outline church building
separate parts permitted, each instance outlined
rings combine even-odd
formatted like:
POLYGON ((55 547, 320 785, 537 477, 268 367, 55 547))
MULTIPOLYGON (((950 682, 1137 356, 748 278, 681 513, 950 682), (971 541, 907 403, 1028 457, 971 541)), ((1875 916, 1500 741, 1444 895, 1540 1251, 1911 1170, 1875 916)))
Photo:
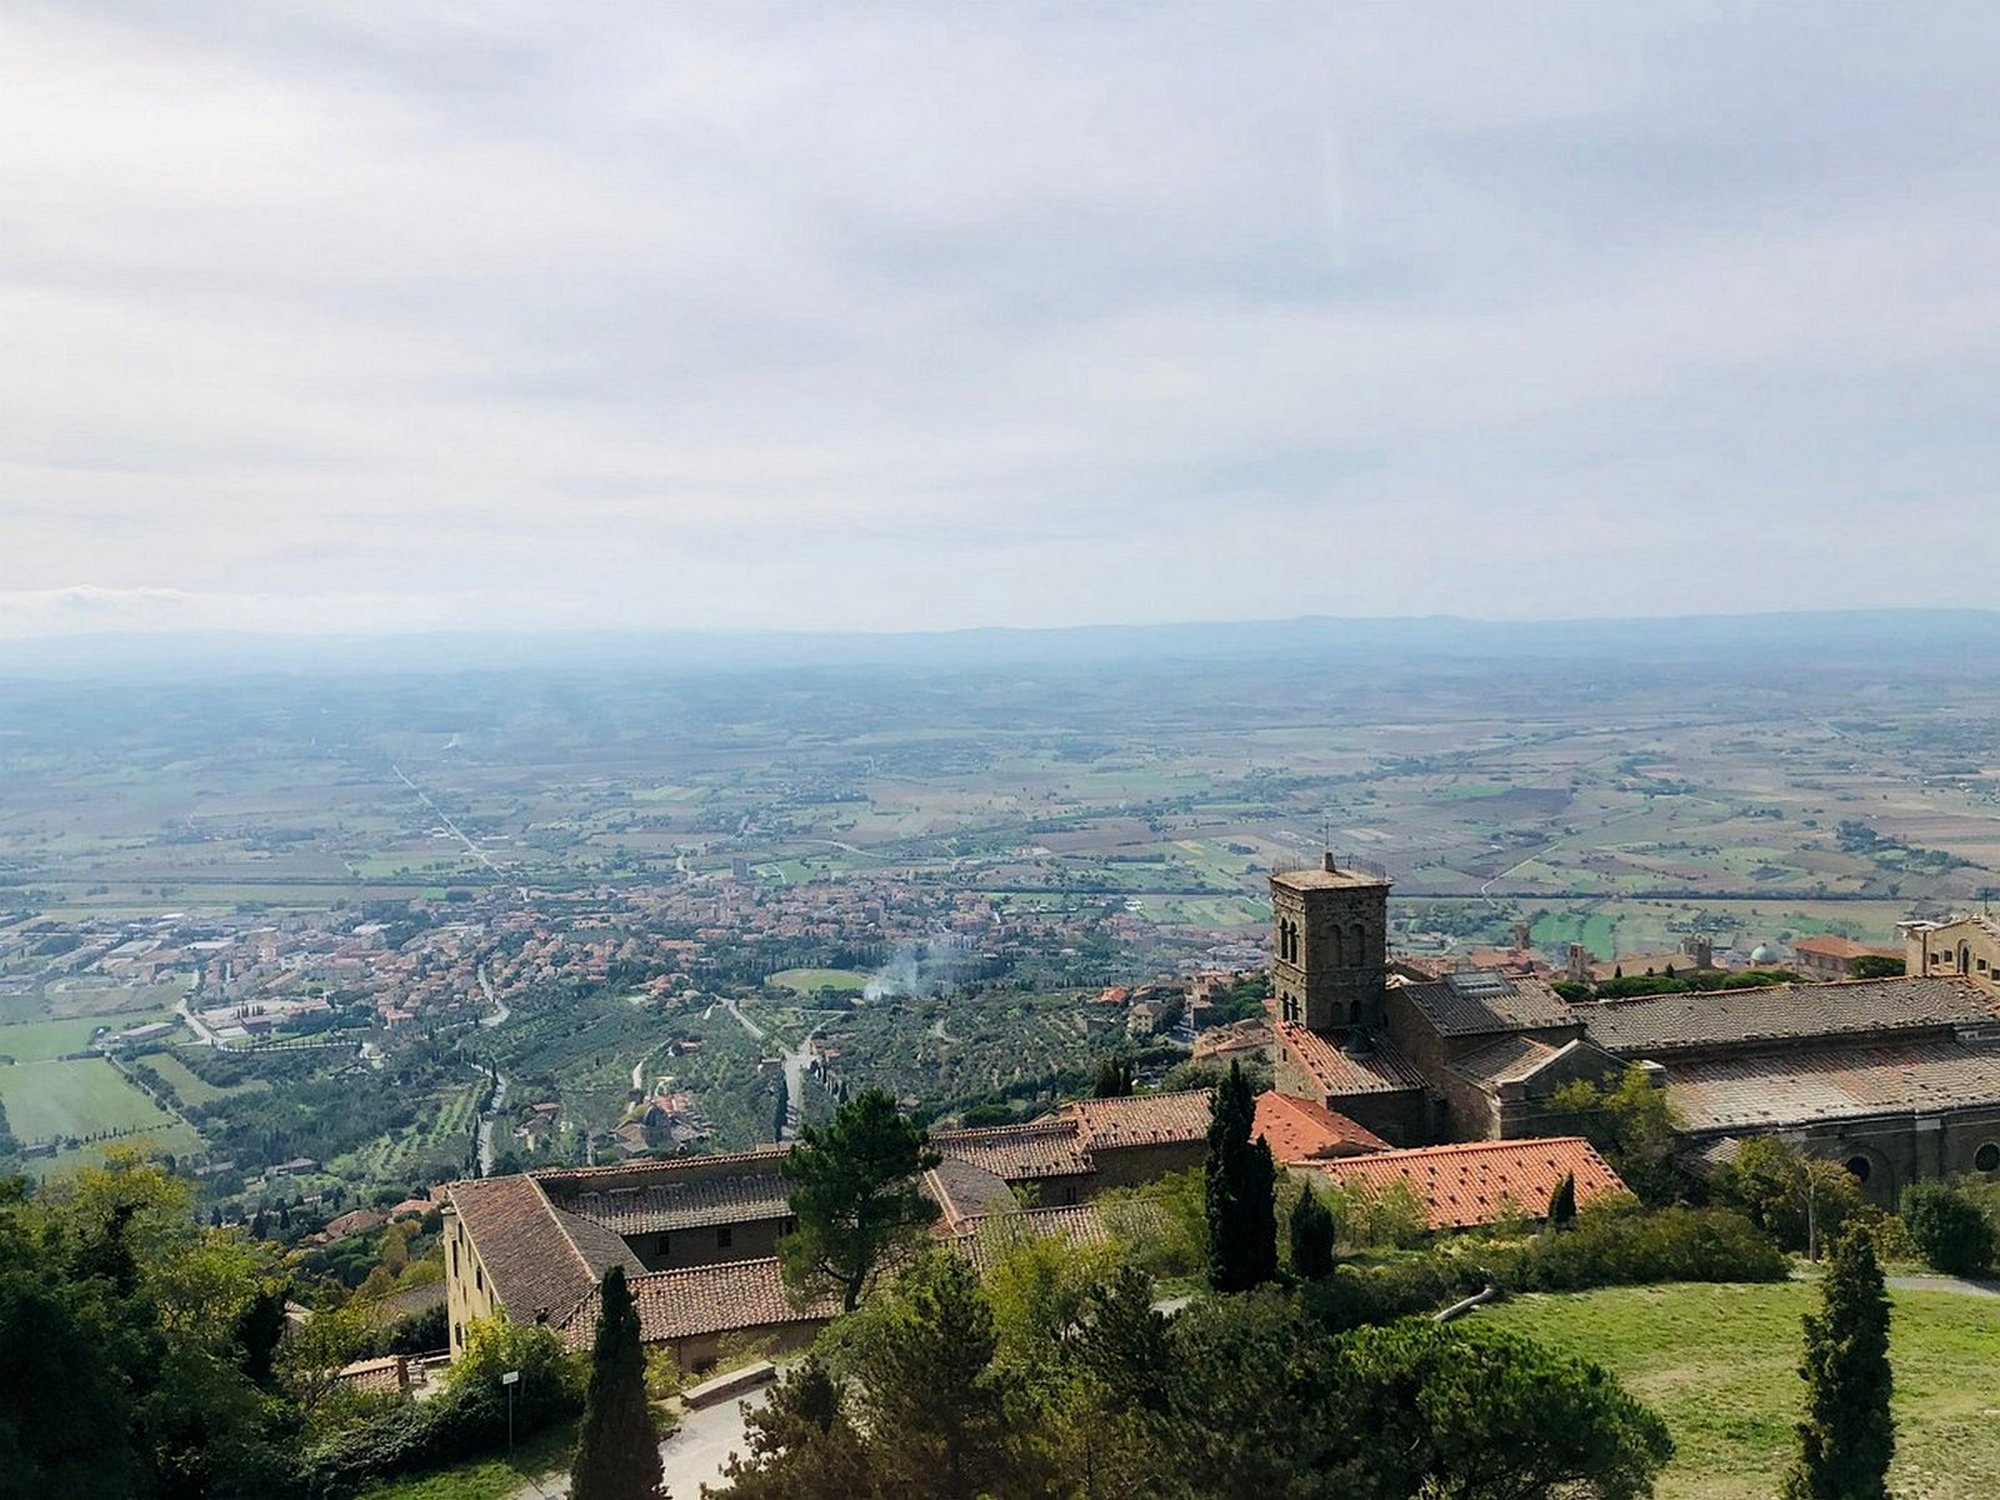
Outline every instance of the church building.
POLYGON ((1329 854, 1319 867, 1272 874, 1273 996, 1279 1087, 1348 1117, 1397 1146, 1571 1134, 1580 1122, 1556 1110, 1552 1096, 1570 1080, 1611 1081, 1636 1064, 1669 1093, 1691 1147, 1686 1163, 1696 1172, 1724 1159, 1748 1135, 1772 1134, 1847 1165, 1873 1200, 1888 1206, 1911 1180, 1965 1172, 2000 1175, 2000 1006, 1972 942, 1951 931, 1952 946, 1926 933, 1928 961, 1904 978, 1785 985, 1755 990, 1680 993, 1571 1005, 1539 979, 1478 969, 1439 977, 1393 959, 1388 946, 1390 881, 1381 871, 1337 863, 1329 854))

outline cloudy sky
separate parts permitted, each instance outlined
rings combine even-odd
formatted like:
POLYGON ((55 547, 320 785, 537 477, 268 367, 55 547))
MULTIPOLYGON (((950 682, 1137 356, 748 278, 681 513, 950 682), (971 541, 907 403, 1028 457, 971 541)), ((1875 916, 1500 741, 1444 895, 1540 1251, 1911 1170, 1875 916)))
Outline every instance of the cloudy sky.
POLYGON ((2000 9, 1991 5, 1395 4, 437 4, 14 2, 0 19, 0 634, 171 627, 336 630, 511 626, 907 628, 1343 614, 1514 617, 1989 602, 2000 559, 2000 9))

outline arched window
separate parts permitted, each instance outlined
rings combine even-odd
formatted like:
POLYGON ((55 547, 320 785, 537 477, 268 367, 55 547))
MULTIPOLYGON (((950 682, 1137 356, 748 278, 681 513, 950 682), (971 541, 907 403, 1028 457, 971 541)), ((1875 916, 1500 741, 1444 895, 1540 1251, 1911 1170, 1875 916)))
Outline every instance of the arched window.
POLYGON ((2000 1169, 2000 1145, 1993 1142, 1986 1142, 1979 1146, 1974 1157, 1974 1167, 1982 1173, 1992 1173, 2000 1169))
POLYGON ((1872 1164, 1866 1156, 1855 1155, 1845 1163, 1846 1170, 1859 1182, 1867 1182, 1872 1174, 1872 1164))
POLYGON ((1971 972, 1969 944, 1961 943, 1958 949, 1958 959, 1957 966, 1960 974, 1967 974, 1971 972))
POLYGON ((1367 948, 1365 932, 1362 924, 1356 923, 1351 926, 1349 933, 1350 948, 1347 961, 1349 967, 1364 967, 1367 948))
POLYGON ((1337 924, 1330 928, 1331 946, 1330 962, 1335 968, 1343 964, 1341 934, 1337 924))

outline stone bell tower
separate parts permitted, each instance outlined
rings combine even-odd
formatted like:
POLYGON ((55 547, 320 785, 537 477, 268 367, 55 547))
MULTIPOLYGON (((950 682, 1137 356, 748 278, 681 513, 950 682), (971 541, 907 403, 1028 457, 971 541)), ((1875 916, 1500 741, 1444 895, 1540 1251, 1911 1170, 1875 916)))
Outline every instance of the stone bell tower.
POLYGON ((1387 963, 1387 899, 1391 882, 1382 874, 1339 867, 1329 852, 1320 867, 1271 875, 1275 952, 1273 980, 1281 1020, 1301 1021, 1312 1031, 1329 1034, 1381 1027, 1387 963))

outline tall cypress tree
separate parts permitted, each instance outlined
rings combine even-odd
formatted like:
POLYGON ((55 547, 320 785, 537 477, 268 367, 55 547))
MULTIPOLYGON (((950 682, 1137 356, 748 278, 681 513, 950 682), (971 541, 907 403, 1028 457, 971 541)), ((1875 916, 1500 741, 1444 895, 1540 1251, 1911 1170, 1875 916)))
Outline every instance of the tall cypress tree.
POLYGON ((1888 1359, 1890 1312, 1884 1282, 1869 1235, 1859 1226, 1848 1230, 1835 1245, 1822 1286, 1822 1309, 1803 1316, 1805 1355, 1800 1373, 1807 1383, 1806 1419, 1798 1426, 1798 1451, 1782 1488, 1786 1500, 1886 1500, 1886 1478, 1894 1450, 1894 1427, 1890 1408, 1892 1375, 1888 1359))
POLYGON ((600 1288, 601 1304, 577 1454, 573 1467, 572 1500, 664 1500, 658 1440, 647 1401, 639 1317, 621 1265, 607 1270, 600 1288))
POLYGON ((1250 1139, 1254 1121, 1254 1097, 1239 1064, 1232 1061, 1230 1073, 1213 1095, 1205 1172, 1205 1192, 1210 1284, 1218 1292, 1241 1292, 1274 1279, 1277 1271, 1275 1200, 1275 1164, 1267 1142, 1250 1139))
POLYGON ((1331 1212, 1311 1188, 1307 1188, 1294 1207, 1289 1223, 1292 1268, 1295 1275, 1304 1280, 1323 1280, 1334 1271, 1336 1227, 1331 1212))

